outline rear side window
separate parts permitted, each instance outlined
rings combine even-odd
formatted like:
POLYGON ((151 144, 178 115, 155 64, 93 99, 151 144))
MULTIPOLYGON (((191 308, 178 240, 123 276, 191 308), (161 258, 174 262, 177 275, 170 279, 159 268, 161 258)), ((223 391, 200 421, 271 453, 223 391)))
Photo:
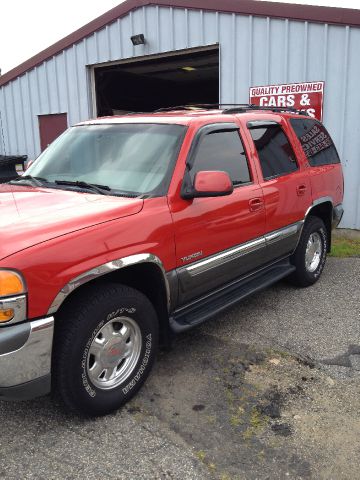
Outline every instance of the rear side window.
POLYGON ((335 146, 329 134, 323 125, 317 121, 312 119, 300 119, 292 118, 290 121, 293 128, 300 142, 306 156, 311 166, 320 166, 330 164, 334 164, 341 163, 335 146))
POLYGON ((266 180, 276 177, 292 173, 298 169, 298 167, 293 149, 289 142, 280 125, 274 124, 263 126, 260 125, 256 127, 250 127, 250 132, 257 150, 264 178, 266 180))
POLYGON ((200 171, 224 171, 228 173, 234 185, 240 185, 251 181, 247 160, 243 145, 238 131, 215 131, 204 136, 201 140, 197 149, 193 166, 190 171, 191 178, 194 182, 195 175, 200 171))

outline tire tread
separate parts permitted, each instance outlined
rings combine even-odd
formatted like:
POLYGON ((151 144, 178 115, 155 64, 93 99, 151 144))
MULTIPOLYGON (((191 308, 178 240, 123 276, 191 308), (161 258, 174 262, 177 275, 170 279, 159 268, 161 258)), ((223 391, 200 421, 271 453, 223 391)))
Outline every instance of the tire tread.
MULTIPOLYGON (((80 410, 76 397, 69 384, 68 377, 65 366, 67 363, 67 352, 71 351, 71 346, 75 338, 80 338, 84 324, 91 315, 94 307, 99 306, 111 299, 124 297, 128 300, 132 298, 138 302, 140 300, 146 303, 150 314, 152 310, 156 320, 156 313, 149 299, 142 293, 132 288, 122 285, 111 283, 91 286, 74 299, 68 302, 62 310, 56 319, 55 326, 54 345, 52 363, 53 367, 52 374, 52 392, 56 399, 72 411, 76 413, 84 414, 83 408, 80 410)), ((93 412, 85 412, 85 414, 93 415, 93 412)), ((138 389, 134 389, 134 395, 138 389)), ((129 401, 127 397, 124 402, 129 401)), ((102 414, 110 413, 106 411, 102 414)))
POLYGON ((295 251, 291 258, 292 265, 295 265, 296 269, 288 278, 289 282, 298 287, 305 288, 310 286, 317 282, 320 277, 325 264, 327 253, 327 245, 329 241, 325 225, 322 219, 316 216, 309 216, 304 225, 299 242, 295 251), (322 229, 327 243, 323 247, 323 255, 320 267, 320 271, 316 276, 307 271, 305 265, 304 256, 308 240, 311 233, 322 229))

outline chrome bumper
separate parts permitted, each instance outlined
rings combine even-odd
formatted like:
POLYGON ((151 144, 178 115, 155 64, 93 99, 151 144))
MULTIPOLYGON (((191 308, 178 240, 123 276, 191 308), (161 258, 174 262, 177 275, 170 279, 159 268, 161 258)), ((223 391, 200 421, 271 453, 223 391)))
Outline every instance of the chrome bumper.
POLYGON ((54 326, 54 317, 47 318, 6 327, 0 329, 0 398, 7 399, 27 399, 49 393, 50 387, 51 358, 54 326))

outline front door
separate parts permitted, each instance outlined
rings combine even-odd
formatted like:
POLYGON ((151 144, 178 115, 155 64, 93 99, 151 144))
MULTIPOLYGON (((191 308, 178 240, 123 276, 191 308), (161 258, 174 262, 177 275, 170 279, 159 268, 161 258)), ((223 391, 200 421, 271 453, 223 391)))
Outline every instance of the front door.
POLYGON ((187 162, 187 168, 192 181, 198 171, 226 171, 234 183, 234 191, 230 196, 187 200, 182 199, 178 193, 169 197, 169 202, 174 224, 179 285, 179 304, 183 305, 217 288, 254 269, 263 263, 264 247, 265 213, 261 188, 258 184, 257 174, 249 163, 245 153, 238 124, 221 124, 203 126, 195 136, 187 162))

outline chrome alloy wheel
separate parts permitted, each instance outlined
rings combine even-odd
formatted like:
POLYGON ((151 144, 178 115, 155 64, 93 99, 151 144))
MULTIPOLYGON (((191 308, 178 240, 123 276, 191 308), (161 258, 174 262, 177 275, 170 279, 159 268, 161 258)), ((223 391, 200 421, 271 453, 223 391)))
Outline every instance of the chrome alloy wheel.
POLYGON ((113 319, 104 325, 93 340, 89 349, 87 360, 87 373, 93 385, 100 389, 107 390, 115 388, 126 380, 132 373, 138 361, 141 352, 142 342, 142 337, 140 329, 136 322, 130 318, 126 317, 119 317, 113 319))
POLYGON ((321 236, 319 232, 315 232, 310 235, 306 249, 305 256, 305 262, 306 268, 308 272, 312 273, 316 271, 320 264, 323 252, 323 246, 321 236))

